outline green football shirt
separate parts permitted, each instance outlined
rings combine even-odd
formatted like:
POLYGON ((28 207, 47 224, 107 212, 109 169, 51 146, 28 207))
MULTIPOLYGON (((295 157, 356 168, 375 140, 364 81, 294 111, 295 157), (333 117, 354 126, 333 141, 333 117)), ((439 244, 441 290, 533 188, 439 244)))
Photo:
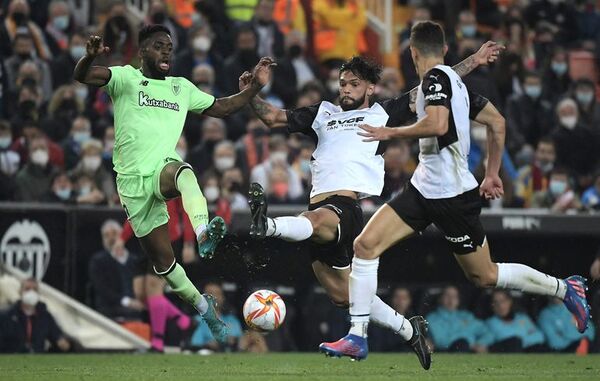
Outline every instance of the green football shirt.
POLYGON ((213 96, 199 90, 188 79, 181 77, 167 77, 163 80, 146 78, 139 69, 127 65, 110 67, 111 77, 105 88, 113 102, 115 137, 115 144, 113 154, 113 165, 117 174, 150 176, 167 158, 183 159, 174 151, 181 134, 188 111, 200 112, 212 106, 215 100, 213 96))

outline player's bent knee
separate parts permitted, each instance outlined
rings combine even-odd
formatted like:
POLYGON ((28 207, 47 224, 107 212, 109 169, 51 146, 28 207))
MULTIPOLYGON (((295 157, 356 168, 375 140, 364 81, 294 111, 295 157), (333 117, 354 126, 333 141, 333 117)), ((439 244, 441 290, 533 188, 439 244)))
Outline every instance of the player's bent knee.
POLYGON ((349 309, 349 300, 346 298, 330 298, 331 302, 337 307, 343 309, 349 309))
POLYGON ((377 249, 377 242, 374 238, 364 234, 360 234, 354 241, 353 247, 355 256, 362 259, 373 259, 377 258, 378 254, 377 249))

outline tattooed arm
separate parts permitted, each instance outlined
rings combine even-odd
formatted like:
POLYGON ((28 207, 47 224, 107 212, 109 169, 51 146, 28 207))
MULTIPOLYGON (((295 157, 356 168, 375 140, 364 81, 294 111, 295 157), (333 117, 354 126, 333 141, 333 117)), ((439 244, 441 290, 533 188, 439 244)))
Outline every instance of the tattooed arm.
POLYGON ((267 127, 272 128, 285 127, 288 121, 286 111, 278 108, 268 103, 262 99, 258 96, 254 96, 250 102, 252 108, 260 119, 264 122, 267 127))
MULTIPOLYGON (((496 61, 500 53, 505 47, 493 41, 488 41, 482 45, 478 51, 452 67, 452 68, 459 76, 463 77, 467 75, 480 65, 486 65, 495 61, 496 61)), ((417 92, 417 86, 410 91, 410 104, 413 105, 416 100, 417 92)))

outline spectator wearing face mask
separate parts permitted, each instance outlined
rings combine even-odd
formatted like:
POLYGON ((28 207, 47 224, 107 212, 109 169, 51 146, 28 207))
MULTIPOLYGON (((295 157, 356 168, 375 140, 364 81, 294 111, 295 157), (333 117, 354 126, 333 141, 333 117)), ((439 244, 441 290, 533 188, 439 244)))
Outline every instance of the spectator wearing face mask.
POLYGON ((39 127, 37 123, 33 121, 25 121, 21 127, 21 137, 14 139, 10 149, 18 153, 20 157, 20 163, 26 163, 29 159, 29 143, 35 138, 43 138, 46 142, 49 154, 49 163, 58 168, 64 168, 64 153, 61 147, 46 136, 39 127))
POLYGON ((33 45, 31 50, 35 49, 36 55, 41 59, 46 61, 51 59, 52 55, 45 40, 44 35, 39 26, 34 22, 30 20, 30 6, 26 0, 11 0, 8 7, 8 11, 4 20, 0 24, 0 56, 7 57, 13 53, 12 46, 16 35, 22 30, 26 31, 32 37, 33 45))
POLYGON ((594 134, 591 130, 584 127, 580 122, 579 112, 575 101, 569 98, 560 101, 556 107, 556 114, 558 118, 558 125, 553 134, 557 155, 557 164, 564 167, 576 177, 578 187, 583 188, 587 188, 591 183, 590 175, 594 170, 599 161, 600 157, 598 154, 598 136, 594 134))
POLYGON ((213 205, 217 202, 220 197, 221 192, 220 189, 219 178, 216 173, 208 171, 203 177, 201 181, 201 185, 202 192, 207 200, 208 205, 213 205))
POLYGON ((584 208, 591 210, 600 211, 600 171, 597 171, 594 177, 594 181, 592 186, 585 190, 582 196, 581 202, 584 208))
POLYGON ((240 162, 240 166, 244 174, 244 178, 248 178, 252 170, 259 164, 266 160, 269 155, 269 130, 260 119, 253 115, 246 124, 246 133, 236 142, 236 152, 240 162))
POLYGON ((48 5, 48 20, 44 30, 45 37, 53 57, 57 56, 68 49, 69 41, 69 36, 73 31, 74 27, 74 23, 70 14, 70 10, 66 1, 54 0, 48 5))
POLYGON ((217 173, 221 175, 227 170, 235 167, 236 161, 236 154, 234 146, 232 142, 228 140, 225 140, 220 142, 215 146, 213 154, 213 167, 217 173))
POLYGON ((20 157, 17 152, 11 150, 12 138, 12 133, 9 125, 7 122, 0 120, 0 201, 13 200, 15 192, 15 175, 19 168, 20 164, 20 157))
POLYGON ((36 85, 41 87, 43 91, 42 96, 46 101, 52 90, 52 82, 50 68, 46 62, 33 54, 33 40, 30 34, 20 29, 13 41, 13 54, 7 57, 4 61, 8 83, 8 90, 15 92, 27 77, 36 85), (23 68, 26 63, 30 65, 23 68))
POLYGON ((128 64, 137 59, 137 47, 134 28, 127 16, 128 12, 125 3, 115 2, 109 12, 109 16, 102 28, 102 34, 105 46, 110 48, 109 52, 104 58, 110 62, 115 60, 123 64, 128 64))
POLYGON ((93 178, 85 174, 82 174, 76 179, 74 181, 76 185, 76 203, 79 204, 96 205, 100 205, 105 204, 106 198, 105 194, 97 187, 95 183, 93 178))
POLYGON ((238 78, 245 71, 251 71, 254 66, 259 61, 259 57, 257 53, 257 37, 253 28, 247 25, 243 25, 238 29, 235 41, 235 52, 225 59, 223 72, 228 74, 222 77, 224 78, 222 92, 225 94, 231 94, 236 93, 239 87, 238 78))
POLYGON ((102 165, 102 155, 103 147, 101 142, 95 139, 91 139, 84 142, 81 147, 80 155, 80 161, 73 170, 68 173, 71 178, 78 178, 84 175, 93 179, 95 185, 104 195, 108 204, 113 206, 118 200, 116 194, 115 184, 112 176, 102 165))
POLYGON ((182 76, 188 78, 192 77, 193 68, 202 64, 208 65, 213 68, 217 82, 216 87, 222 89, 220 81, 223 74, 221 70, 223 66, 223 59, 218 52, 214 45, 215 36, 209 24, 201 24, 191 28, 188 32, 188 38, 187 45, 176 55, 173 70, 173 76, 182 76))
POLYGON ((6 103, 7 117, 10 121, 15 136, 20 135, 22 126, 26 122, 31 121, 38 122, 45 115, 46 107, 41 94, 42 90, 37 84, 32 81, 26 80, 13 96, 10 92, 6 94, 7 98, 6 103))
POLYGON ((73 120, 84 111, 84 101, 78 98, 76 90, 78 88, 70 84, 59 87, 53 94, 48 105, 48 114, 42 123, 45 131, 56 141, 63 141, 67 136, 72 126, 73 120))
POLYGON ((187 161, 197 171, 203 172, 212 167, 216 163, 213 163, 214 151, 219 143, 225 140, 226 136, 226 128, 222 119, 208 117, 203 120, 202 125, 202 137, 199 144, 195 146, 188 152, 187 161))
POLYGON ((239 168, 231 168, 223 173, 221 181, 221 197, 227 200, 231 209, 234 210, 246 210, 249 208, 248 201, 245 195, 247 189, 244 185, 244 180, 242 172, 239 168))
POLYGON ((173 45, 173 52, 178 52, 186 43, 186 30, 181 27, 170 15, 164 0, 151 0, 144 23, 145 25, 158 24, 165 26, 169 30, 173 45))
POLYGON ((548 60, 545 64, 543 72, 543 93, 546 94, 551 102, 555 103, 562 94, 565 94, 569 89, 571 85, 571 79, 569 73, 568 59, 566 50, 560 46, 556 46, 553 50, 548 60))
POLYGON ((581 205, 578 197, 572 188, 571 188, 569 175, 567 171, 561 168, 556 168, 551 172, 548 189, 544 192, 535 193, 532 200, 532 207, 537 208, 546 208, 556 213, 563 213, 580 209, 581 205))
POLYGON ((73 120, 69 134, 69 135, 61 144, 65 154, 65 166, 67 170, 72 170, 78 163, 80 156, 82 145, 91 138, 91 124, 88 118, 82 116, 78 116, 73 120))
POLYGON ((507 148, 512 155, 516 156, 522 147, 526 144, 531 147, 534 147, 541 137, 550 133, 552 122, 552 105, 542 97, 542 84, 540 75, 535 72, 529 72, 525 74, 523 85, 523 94, 514 94, 508 99, 506 109, 506 117, 507 135, 506 144, 507 148))
POLYGON ((215 86, 215 69, 210 65, 203 63, 195 66, 192 71, 192 75, 191 79, 193 84, 200 90, 217 97, 221 96, 220 90, 215 86))
POLYGON ((67 48, 60 52, 50 63, 51 73, 54 89, 72 82, 72 74, 76 64, 86 53, 86 36, 81 32, 76 32, 70 35, 67 48))
POLYGON ((39 136, 32 139, 29 143, 29 160, 25 166, 16 174, 16 184, 17 188, 16 195, 16 199, 20 201, 40 201, 50 188, 51 181, 57 169, 49 163, 49 158, 48 147, 45 139, 39 136))
POLYGON ((596 99, 595 86, 591 79, 583 78, 574 82, 573 85, 572 95, 576 102, 578 107, 580 123, 585 127, 594 131, 600 131, 600 104, 596 99))
POLYGON ((251 183, 257 182, 265 189, 273 191, 282 201, 287 196, 291 201, 302 196, 304 191, 300 178, 290 165, 288 161, 288 157, 289 149, 286 141, 284 137, 280 135, 275 135, 270 137, 269 146, 269 155, 268 159, 259 164, 251 171, 250 180, 251 183), (271 184, 272 172, 275 167, 286 172, 286 176, 278 175, 278 192, 273 188, 274 184, 271 184), (283 176, 286 180, 284 185, 283 176), (282 190, 286 187, 285 192, 282 190))
POLYGON ((40 301, 39 286, 37 280, 30 278, 21 283, 20 299, 4 316, 0 317, 0 353, 42 353, 47 351, 46 346, 47 341, 60 351, 65 352, 70 350, 71 344, 64 334, 47 308, 46 304, 40 301))
POLYGON ((538 142, 534 156, 534 161, 530 164, 523 167, 519 170, 519 174, 515 184, 515 191, 518 202, 525 208, 531 207, 533 195, 540 192, 545 192, 548 188, 550 174, 554 166, 556 158, 556 152, 554 140, 549 137, 544 137, 538 142))
MULTIPOLYGON (((299 152, 297 156, 291 166, 297 174, 301 180, 303 187, 307 193, 311 188, 312 183, 311 164, 312 155, 315 149, 315 144, 311 141, 302 141, 300 144, 299 152)), ((308 194, 305 196, 309 196, 308 194)))
POLYGON ((76 200, 76 195, 73 189, 73 185, 68 175, 64 171, 60 171, 55 174, 52 180, 50 190, 46 193, 42 199, 43 202, 56 203, 71 204, 75 204, 76 200))
POLYGON ((289 175, 284 164, 281 161, 276 163, 272 164, 268 175, 269 187, 267 188, 267 199, 270 204, 292 204, 294 201, 290 194, 289 181, 289 175))

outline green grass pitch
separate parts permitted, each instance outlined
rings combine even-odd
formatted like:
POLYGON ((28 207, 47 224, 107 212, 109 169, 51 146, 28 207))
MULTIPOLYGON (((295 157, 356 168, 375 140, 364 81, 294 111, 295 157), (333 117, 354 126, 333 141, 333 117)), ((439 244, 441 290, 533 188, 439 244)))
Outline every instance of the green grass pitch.
POLYGON ((261 355, 233 354, 205 356, 193 355, 154 355, 116 354, 82 355, 0 355, 0 380, 34 380, 38 381, 55 380, 179 380, 245 380, 361 380, 509 380, 600 380, 600 355, 581 357, 569 355, 462 355, 434 354, 434 361, 430 371, 422 370, 413 354, 384 354, 372 353, 366 361, 352 362, 348 359, 331 359, 318 354, 290 354, 261 355))

